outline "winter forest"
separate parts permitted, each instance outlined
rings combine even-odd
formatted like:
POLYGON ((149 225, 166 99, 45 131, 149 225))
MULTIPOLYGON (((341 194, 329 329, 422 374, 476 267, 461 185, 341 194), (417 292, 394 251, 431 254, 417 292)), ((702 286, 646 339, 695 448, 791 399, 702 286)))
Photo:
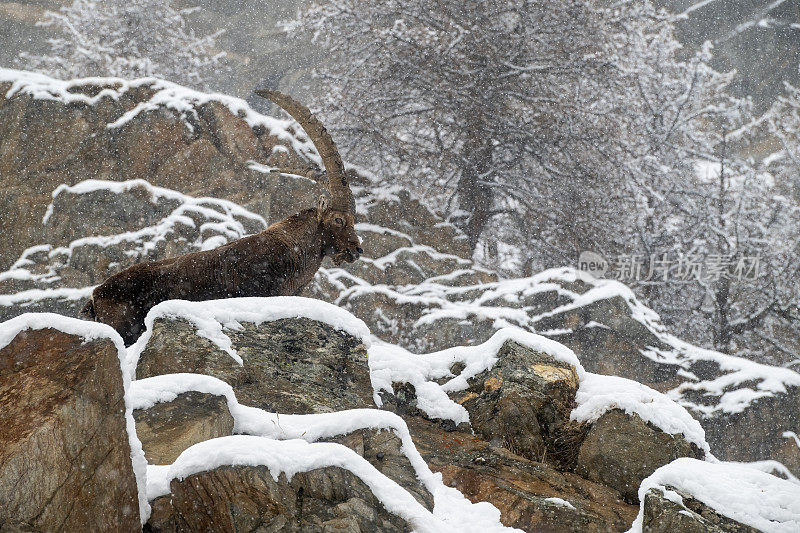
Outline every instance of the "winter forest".
POLYGON ((247 94, 254 87, 273 85, 307 95, 340 146, 345 160, 375 174, 387 183, 418 191, 423 201, 466 234, 474 260, 508 277, 527 276, 551 267, 576 265, 582 251, 596 252, 608 262, 609 275, 629 285, 676 334, 698 345, 772 364, 795 365, 800 344, 797 299, 800 288, 799 89, 796 6, 791 3, 687 2, 486 2, 441 4, 436 2, 332 2, 277 6, 259 28, 245 19, 249 4, 229 7, 85 0, 48 12, 35 25, 50 32, 36 53, 11 41, 11 65, 65 79, 94 76, 159 77, 202 90, 247 94), (744 59, 762 64, 754 76, 770 78, 770 87, 754 95, 747 88, 760 82, 714 58, 720 46, 750 47, 773 39, 775 48, 744 59), (266 37, 283 58, 259 72, 248 64, 266 37), (682 25, 690 43, 681 43, 677 36, 682 25))
POLYGON ((0 530, 267 531, 479 531, 800 532, 800 55, 800 4, 795 0, 272 0, 44 0, 0 2, 0 234, 0 467, 0 530), (277 242, 249 240, 309 207, 315 230, 280 229, 277 242), (63 452, 58 442, 95 432, 109 450, 63 452), (118 431, 92 399, 118 389, 118 431), (94 482, 53 466, 95 463, 94 482), (110 386, 83 373, 118 374, 110 386), (142 315, 120 326, 138 304, 142 315), (105 319, 104 297, 117 306, 105 319), (103 496, 92 485, 115 486, 103 496))

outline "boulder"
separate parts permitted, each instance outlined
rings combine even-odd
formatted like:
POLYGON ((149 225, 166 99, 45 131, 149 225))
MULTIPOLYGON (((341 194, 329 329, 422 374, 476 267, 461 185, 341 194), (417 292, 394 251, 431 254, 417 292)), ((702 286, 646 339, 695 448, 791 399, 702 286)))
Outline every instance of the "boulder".
POLYGON ((738 522, 717 512, 685 492, 678 490, 668 485, 666 488, 679 496, 682 502, 678 502, 673 494, 669 499, 660 488, 651 488, 645 495, 642 526, 643 533, 758 533, 760 530, 738 522))
POLYGON ((133 413, 135 419, 137 435, 141 442, 148 464, 164 465, 173 463, 180 453, 194 444, 214 438, 233 435, 234 420, 228 408, 225 396, 189 391, 180 394, 172 401, 159 403, 147 409, 136 409, 133 413))
POLYGON ((580 447, 577 462, 576 472, 587 479, 607 485, 619 491, 626 500, 632 503, 638 503, 637 492, 642 481, 660 467, 667 464, 680 457, 702 458, 704 454, 697 446, 685 440, 682 435, 671 435, 645 422, 636 414, 629 414, 617 409, 612 409, 600 417, 589 430, 580 447))
POLYGON ((140 531, 138 495, 126 425, 123 381, 117 347, 110 339, 87 340, 55 329, 25 330, 0 350, 0 499, 0 530, 77 531, 140 531))
MULTIPOLYGON (((115 80, 95 80, 91 86, 73 82, 47 81, 20 73, 18 91, 0 102, 0 209, 16 216, 0 218, 0 227, 7 241, 0 254, 0 269, 6 269, 24 249, 39 242, 44 235, 39 225, 53 190, 61 183, 73 185, 89 176, 98 179, 128 180, 140 178, 190 194, 227 198, 242 204, 264 201, 265 192, 257 187, 263 178, 247 167, 252 160, 284 166, 300 166, 306 160, 291 149, 291 138, 278 125, 273 133, 263 126, 252 127, 240 114, 236 104, 211 96, 203 103, 191 97, 169 94, 171 88, 151 81, 141 81, 122 86, 115 80), (104 95, 92 103, 71 98, 70 93, 98 94, 105 88, 104 95), (149 109, 136 113, 123 123, 116 123, 122 116, 137 107, 149 109), (28 90, 49 92, 53 98, 33 98, 28 90), (175 103, 179 100, 182 109, 192 108, 186 112, 176 111, 175 103)), ((278 203, 296 213, 291 196, 281 195, 278 203)), ((5 81, 0 84, 0 93, 7 94, 13 82, 5 81)))
POLYGON ((531 532, 543 531, 557 533, 627 531, 636 516, 638 508, 623 501, 619 493, 610 487, 587 480, 573 473, 556 470, 544 463, 533 461, 492 444, 469 432, 455 431, 447 432, 436 423, 417 417, 408 417, 407 421, 415 444, 431 470, 441 473, 444 484, 459 490, 472 502, 489 502, 500 511, 500 519, 503 525, 531 532))
POLYGON ((456 394, 455 398, 468 412, 473 430, 485 440, 498 443, 518 455, 537 461, 551 460, 557 465, 563 454, 563 446, 557 444, 561 435, 568 430, 571 410, 575 407, 575 396, 579 383, 577 374, 574 367, 547 354, 535 351, 512 340, 507 340, 497 352, 498 361, 492 368, 470 379, 468 389, 456 394))
POLYGON ((402 519, 386 511, 364 482, 346 469, 333 466, 295 473, 289 481, 283 472, 276 480, 266 466, 222 466, 215 469, 194 474, 182 480, 173 479, 170 484, 170 494, 155 499, 152 503, 152 513, 146 528, 152 532, 201 531, 216 532, 239 531, 276 531, 297 532, 302 531, 391 532, 410 531, 411 527, 402 519))
POLYGON ((280 319, 259 324, 243 323, 240 330, 225 330, 245 365, 240 365, 225 352, 206 338, 198 336, 194 325, 178 318, 158 318, 154 323, 152 336, 141 354, 136 371, 137 379, 163 374, 185 372, 211 375, 231 384, 240 403, 274 412, 290 414, 308 414, 374 406, 366 350, 360 340, 326 324, 305 318, 280 319))

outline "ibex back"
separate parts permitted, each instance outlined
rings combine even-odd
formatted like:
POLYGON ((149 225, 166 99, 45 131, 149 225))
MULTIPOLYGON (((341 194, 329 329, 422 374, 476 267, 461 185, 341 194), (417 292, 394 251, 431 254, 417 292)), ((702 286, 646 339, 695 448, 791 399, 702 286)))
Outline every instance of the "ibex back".
MULTIPOLYGON (((201 300, 247 296, 296 295, 314 276, 325 256, 331 256, 335 264, 356 261, 362 252, 354 227, 355 221, 354 203, 340 155, 327 131, 306 107, 278 91, 260 90, 255 93, 271 100, 286 110, 306 131, 320 154, 327 175, 324 182, 330 193, 330 201, 323 196, 316 207, 304 210, 272 225, 260 233, 243 238, 211 250, 190 253, 175 258, 136 264, 110 277, 96 288, 81 313, 84 317, 108 324, 118 331, 127 345, 131 344, 143 333, 145 316, 154 305, 169 299, 201 300)), ((320 173, 309 173, 311 177, 320 178, 320 173)))

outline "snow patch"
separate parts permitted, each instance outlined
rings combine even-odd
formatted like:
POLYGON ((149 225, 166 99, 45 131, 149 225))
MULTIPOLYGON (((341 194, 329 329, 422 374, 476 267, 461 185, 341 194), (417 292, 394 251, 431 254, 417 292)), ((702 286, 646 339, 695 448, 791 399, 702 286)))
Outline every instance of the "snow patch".
POLYGON ((232 340, 224 333, 224 329, 241 330, 241 322, 259 324, 280 319, 302 317, 325 323, 336 329, 358 338, 369 348, 370 342, 369 330, 365 323, 348 312, 334 305, 319 300, 302 297, 278 296, 269 298, 256 297, 236 298, 195 302, 180 300, 171 300, 159 303, 149 311, 145 320, 146 331, 140 337, 135 344, 128 348, 128 367, 129 375, 134 376, 139 357, 152 335, 153 322, 159 318, 180 318, 192 323, 197 329, 196 334, 209 340, 239 363, 244 363, 232 345, 232 340))
POLYGON ((561 498, 555 497, 548 497, 544 501, 557 505, 569 508, 570 509, 575 510, 575 507, 568 501, 561 498))
POLYGON ((724 516, 766 532, 775 533, 792 533, 800 531, 800 486, 747 466, 733 463, 711 463, 689 458, 680 458, 658 469, 641 483, 638 493, 640 501, 640 511, 629 533, 638 533, 642 532, 644 499, 647 492, 654 488, 664 493, 670 486, 687 493, 724 516))
POLYGON ((53 299, 71 301, 88 299, 94 289, 94 285, 89 287, 77 288, 31 289, 10 294, 0 294, 0 306, 18 306, 25 307, 36 303, 43 300, 53 299))
POLYGON ((688 411, 667 396, 635 381, 615 376, 609 376, 585 372, 576 395, 577 407, 571 412, 571 419, 581 422, 594 422, 610 409, 619 409, 631 415, 636 414, 646 423, 650 423, 669 434, 682 434, 687 441, 695 444, 706 454, 710 454, 710 448, 705 439, 705 433, 699 422, 690 415, 688 411))

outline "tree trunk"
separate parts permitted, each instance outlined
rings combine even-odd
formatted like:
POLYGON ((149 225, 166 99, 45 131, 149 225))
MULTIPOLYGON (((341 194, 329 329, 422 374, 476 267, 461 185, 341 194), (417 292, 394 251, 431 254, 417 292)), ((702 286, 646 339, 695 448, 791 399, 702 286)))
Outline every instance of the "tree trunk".
POLYGON ((725 353, 729 353, 732 336, 730 321, 730 303, 729 299, 730 293, 730 281, 726 278, 720 279, 720 286, 715 290, 716 310, 716 314, 714 318, 714 345, 716 350, 725 353))
POLYGON ((481 114, 476 113, 472 115, 477 119, 470 123, 464 148, 464 158, 466 165, 461 174, 457 187, 458 202, 459 208, 467 213, 460 225, 467 236, 471 251, 474 252, 480 237, 485 227, 491 218, 494 201, 494 190, 485 184, 493 178, 490 174, 493 151, 491 140, 482 134, 481 114))

